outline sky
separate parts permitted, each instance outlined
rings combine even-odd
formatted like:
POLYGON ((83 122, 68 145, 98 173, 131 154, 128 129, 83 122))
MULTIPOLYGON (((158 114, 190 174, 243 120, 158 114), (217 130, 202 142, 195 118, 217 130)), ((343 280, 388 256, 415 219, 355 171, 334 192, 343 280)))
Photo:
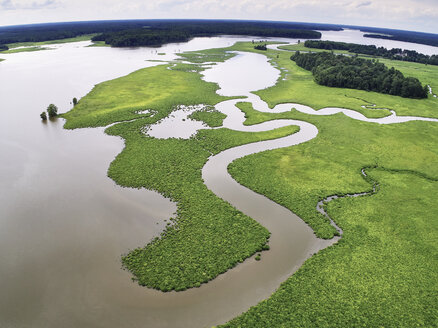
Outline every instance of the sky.
POLYGON ((271 20, 356 25, 402 29, 434 33, 438 33, 438 0, 285 0, 0 0, 0 25, 16 25, 34 23, 111 19, 153 19, 166 18, 231 19, 271 20))

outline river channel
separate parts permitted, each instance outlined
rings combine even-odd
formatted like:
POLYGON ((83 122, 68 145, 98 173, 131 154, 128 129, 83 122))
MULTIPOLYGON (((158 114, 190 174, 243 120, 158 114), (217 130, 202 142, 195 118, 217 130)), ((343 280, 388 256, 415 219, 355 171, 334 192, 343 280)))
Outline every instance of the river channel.
MULTIPOLYGON (((155 65, 150 59, 173 60, 178 52, 228 46, 238 40, 247 40, 252 38, 196 38, 188 43, 167 45, 158 49, 147 48, 133 49, 88 48, 89 41, 52 46, 53 50, 3 55, 6 61, 0 63, 0 109, 4 117, 0 122, 1 183, 0 192, 0 327, 206 327, 225 322, 268 296, 313 252, 331 243, 318 241, 307 226, 291 212, 235 183, 226 172, 227 163, 235 158, 262 150, 288 146, 311 139, 317 135, 317 129, 309 123, 289 120, 281 120, 244 128, 242 113, 234 108, 235 100, 221 103, 216 107, 229 115, 223 124, 229 128, 257 131, 263 131, 286 125, 301 125, 300 133, 273 141, 235 148, 211 158, 202 172, 207 186, 247 214, 261 221, 273 234, 270 252, 265 252, 262 262, 247 261, 199 288, 177 293, 165 293, 141 287, 131 282, 129 273, 120 269, 120 256, 128 250, 142 245, 162 231, 166 221, 175 211, 176 205, 154 192, 119 187, 105 175, 109 164, 124 146, 121 139, 105 135, 102 129, 63 130, 63 120, 43 124, 37 116, 50 103, 56 103, 62 112, 69 110, 72 97, 82 97, 97 83, 127 74, 137 69, 155 65), (228 179, 217 182, 217 174, 209 174, 209 166, 228 179), (294 238, 283 239, 279 233, 284 230, 293 233, 294 238), (280 265, 277 256, 292 257, 287 263, 280 265), (261 202, 270 206, 263 210, 255 205, 261 202)), ((246 96, 258 111, 268 107, 251 92, 274 84, 280 73, 269 64, 264 56, 240 54, 230 60, 205 72, 205 79, 217 82, 223 94, 246 96), (223 78, 227 69, 238 69, 246 87, 242 89, 223 78), (251 74, 256 70, 256 76, 266 76, 260 85, 251 84, 251 74)), ((296 108, 303 111, 311 108, 296 108)))

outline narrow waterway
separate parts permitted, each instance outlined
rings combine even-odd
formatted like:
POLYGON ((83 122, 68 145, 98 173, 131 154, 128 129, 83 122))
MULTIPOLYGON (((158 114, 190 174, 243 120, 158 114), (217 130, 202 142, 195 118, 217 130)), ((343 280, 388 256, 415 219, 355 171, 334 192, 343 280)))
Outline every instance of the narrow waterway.
MULTIPOLYGON (((339 237, 328 240, 317 239, 310 228, 295 214, 265 197, 239 184, 228 174, 227 167, 232 161, 245 156, 263 151, 292 146, 311 140, 317 136, 318 130, 313 124, 296 120, 280 119, 249 126, 244 125, 245 118, 243 113, 236 107, 236 103, 243 101, 251 103, 256 110, 266 112, 279 113, 295 109, 310 115, 331 115, 341 112, 353 119, 378 124, 393 124, 416 120, 438 122, 438 119, 433 119, 418 117, 399 117, 393 112, 391 116, 378 119, 369 119, 355 111, 339 108, 326 108, 316 111, 308 106, 292 103, 278 105, 271 109, 265 102, 251 92, 275 84, 280 75, 279 71, 270 65, 265 56, 252 53, 238 52, 235 57, 214 66, 202 72, 205 80, 219 84, 218 93, 225 96, 244 96, 246 99, 234 99, 221 102, 214 107, 228 116, 223 120, 223 127, 238 131, 253 132, 267 131, 290 125, 298 126, 301 130, 295 134, 273 140, 262 141, 232 148, 210 157, 202 171, 202 176, 207 187, 219 197, 225 200, 266 227, 271 233, 270 244, 271 248, 269 252, 264 252, 260 263, 251 258, 241 265, 227 272, 201 288, 189 291, 201 299, 205 297, 201 292, 217 286, 216 296, 226 301, 227 310, 236 312, 244 303, 248 307, 254 302, 268 297, 281 283, 301 266, 304 261, 314 253, 335 243, 339 237), (267 77, 261 81, 256 77, 261 75, 267 77), (239 74, 233 74, 237 70, 239 74), (231 286, 232 290, 227 289, 231 286)), ((185 112, 177 109, 178 115, 173 115, 151 127, 147 132, 159 138, 188 138, 199 129, 187 116, 193 109, 203 107, 201 105, 185 112)))

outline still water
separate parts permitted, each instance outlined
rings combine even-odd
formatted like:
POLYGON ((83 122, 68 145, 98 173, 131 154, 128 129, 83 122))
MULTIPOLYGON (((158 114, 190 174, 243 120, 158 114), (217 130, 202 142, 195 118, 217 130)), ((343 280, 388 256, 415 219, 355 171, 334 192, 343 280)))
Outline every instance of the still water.
MULTIPOLYGON (((51 103, 57 104, 61 112, 69 110, 71 98, 84 96, 97 83, 127 74, 137 69, 158 64, 144 61, 148 59, 173 60, 176 52, 227 46, 238 40, 246 40, 254 38, 197 38, 187 43, 168 45, 158 49, 145 48, 135 49, 87 48, 88 42, 83 42, 51 46, 53 50, 0 56, 8 60, 0 63, 0 109, 2 116, 0 123, 0 175, 2 183, 0 189, 0 327, 122 327, 202 327, 225 322, 268 296, 289 274, 272 277, 269 272, 261 279, 255 273, 259 262, 247 261, 200 288, 178 293, 164 293, 140 287, 130 281, 130 274, 120 269, 120 256, 129 249, 143 245, 162 230, 166 219, 176 210, 173 203, 154 192, 117 187, 105 174, 109 163, 123 148, 123 140, 103 134, 103 129, 62 130, 62 119, 45 124, 40 121, 38 115, 51 103)), ((240 95, 272 85, 275 81, 268 66, 257 65, 248 70, 248 66, 234 66, 247 81, 253 81, 250 74, 257 70, 258 77, 266 75, 265 83, 240 91, 240 95)), ((236 92, 225 83, 221 83, 221 89, 236 92)), ((303 246, 307 253, 312 250, 312 243, 303 246)))
MULTIPOLYGON (((198 316, 205 319, 198 326, 208 324, 206 309, 199 305, 199 313, 187 312, 186 308, 200 301, 196 298, 193 302, 176 300, 171 305, 160 293, 142 288, 130 281, 130 274, 120 269, 120 256, 128 250, 142 245, 162 231, 166 220, 175 212, 175 205, 155 192, 117 187, 106 175, 109 164, 124 146, 121 139, 105 135, 101 129, 62 130, 63 120, 43 124, 38 115, 51 103, 55 103, 62 112, 69 110, 71 98, 84 96, 97 83, 127 74, 137 69, 158 64, 144 61, 148 59, 170 60, 176 57, 175 52, 227 46, 245 38, 225 38, 198 38, 184 44, 171 44, 158 49, 143 48, 134 49, 87 48, 88 42, 83 42, 52 46, 54 50, 3 55, 6 61, 0 63, 0 108, 3 118, 0 122, 0 175, 2 183, 0 189, 0 309, 0 326, 64 327, 91 326, 120 327, 121 323, 137 326, 168 327, 187 326, 181 318, 185 316, 196 323, 198 316), (167 53, 160 56, 156 52, 167 53)), ((211 322, 221 317, 212 315, 211 322)))

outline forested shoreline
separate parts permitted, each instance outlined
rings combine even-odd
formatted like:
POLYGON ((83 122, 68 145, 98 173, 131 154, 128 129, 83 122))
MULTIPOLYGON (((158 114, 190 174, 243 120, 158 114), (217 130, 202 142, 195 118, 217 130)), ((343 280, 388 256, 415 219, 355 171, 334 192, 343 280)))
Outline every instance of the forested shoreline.
POLYGON ((309 40, 304 43, 304 47, 310 48, 330 50, 344 50, 356 54, 360 54, 383 57, 388 59, 422 63, 423 64, 438 65, 438 55, 433 55, 431 56, 419 53, 416 51, 397 48, 387 49, 383 47, 377 47, 374 45, 364 45, 360 44, 330 41, 309 40))
POLYGON ((92 41, 104 41, 105 43, 114 47, 122 47, 145 46, 159 46, 167 43, 178 42, 188 42, 192 37, 190 34, 184 31, 160 30, 150 30, 136 29, 134 30, 128 30, 117 32, 103 33, 92 38, 92 41))
POLYGON ((91 39, 94 41, 103 41, 107 44, 116 47, 149 46, 159 46, 166 43, 175 42, 184 42, 189 40, 194 37, 222 35, 239 35, 269 37, 299 38, 314 39, 320 39, 321 33, 313 30, 293 29, 278 26, 270 24, 266 24, 239 22, 215 23, 214 22, 209 24, 199 23, 170 25, 165 27, 155 28, 144 28, 105 33, 96 36, 91 39))
POLYGON ((304 54, 297 52, 290 57, 299 66, 312 72, 315 80, 318 84, 333 87, 356 89, 370 91, 399 96, 407 98, 427 98, 428 91, 427 86, 422 86, 418 78, 406 77, 399 71, 393 68, 389 68, 375 60, 368 60, 362 58, 338 55, 326 52, 316 53, 308 53, 304 54))
MULTIPOLYGON (((254 33, 260 36, 284 36, 289 37, 290 34, 278 33, 273 35, 270 33, 266 34, 267 31, 275 29, 281 32, 293 30, 305 31, 303 35, 296 35, 299 37, 304 38, 308 36, 306 31, 311 32, 310 38, 319 38, 314 30, 330 30, 339 31, 343 29, 337 25, 313 23, 284 22, 268 21, 212 20, 197 20, 149 19, 147 20, 126 20, 104 21, 95 21, 52 23, 0 27, 0 45, 6 45, 11 43, 32 42, 39 42, 71 38, 89 34, 110 34, 123 31, 147 29, 152 30, 181 31, 184 29, 186 33, 191 34, 198 33, 205 35, 224 34, 238 34, 235 30, 237 29, 246 36, 245 29, 249 34, 249 28, 254 33)), ((169 39, 182 39, 182 37, 173 32, 169 39)))
POLYGON ((433 46, 438 46, 438 40, 436 36, 427 37, 429 34, 424 33, 406 32, 403 34, 391 35, 387 35, 371 33, 364 34, 363 36, 369 38, 387 39, 388 40, 398 41, 423 44, 433 46))

